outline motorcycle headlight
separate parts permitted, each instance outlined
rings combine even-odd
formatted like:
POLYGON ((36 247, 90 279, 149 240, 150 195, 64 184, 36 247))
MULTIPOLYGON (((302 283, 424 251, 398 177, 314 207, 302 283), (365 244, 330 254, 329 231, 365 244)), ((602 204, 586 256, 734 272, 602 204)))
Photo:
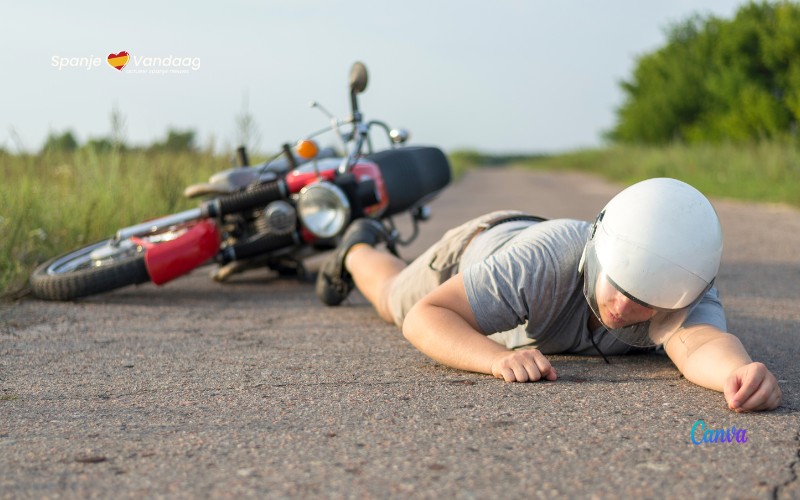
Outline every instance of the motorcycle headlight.
POLYGON ((328 181, 319 181, 304 187, 299 194, 297 202, 297 210, 303 225, 310 231, 320 238, 330 238, 337 235, 344 227, 350 218, 350 206, 347 198, 340 188, 328 181))

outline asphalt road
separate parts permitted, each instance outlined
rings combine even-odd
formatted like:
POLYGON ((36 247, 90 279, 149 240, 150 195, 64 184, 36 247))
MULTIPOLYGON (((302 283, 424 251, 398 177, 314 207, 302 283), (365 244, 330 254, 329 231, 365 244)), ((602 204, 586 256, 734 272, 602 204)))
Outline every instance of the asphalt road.
MULTIPOLYGON (((560 380, 550 383, 513 384, 440 366, 414 350, 393 326, 381 322, 357 293, 340 308, 326 308, 316 301, 312 284, 276 278, 264 270, 242 274, 223 286, 208 279, 206 268, 160 288, 147 284, 68 304, 29 300, 0 306, 0 498, 143 497, 420 497, 424 498, 571 497, 701 497, 800 498, 800 390, 797 361, 800 320, 800 212, 783 207, 713 200, 723 221, 727 246, 718 285, 728 312, 729 328, 740 337, 754 359, 765 362, 781 381, 785 401, 776 412, 737 415, 727 409, 722 395, 687 382, 665 357, 653 354, 612 358, 611 366, 596 357, 551 356, 560 380), (712 429, 746 429, 747 443, 691 444, 691 428, 700 418, 712 429)), ((433 214, 418 243, 405 253, 413 256, 450 226, 497 208, 517 208, 544 216, 590 219, 620 187, 583 175, 488 169, 470 173, 432 204, 433 214)))

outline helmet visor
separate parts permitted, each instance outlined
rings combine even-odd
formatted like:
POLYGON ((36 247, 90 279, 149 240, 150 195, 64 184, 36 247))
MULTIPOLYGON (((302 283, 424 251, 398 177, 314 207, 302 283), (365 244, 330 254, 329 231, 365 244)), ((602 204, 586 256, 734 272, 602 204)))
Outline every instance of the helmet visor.
POLYGON ((664 344, 682 325, 691 311, 710 288, 712 283, 688 305, 678 309, 666 309, 653 306, 636 298, 621 288, 603 268, 596 254, 594 241, 590 241, 586 247, 583 266, 584 280, 584 294, 592 311, 604 327, 619 340, 627 344, 638 347, 650 347, 664 344))

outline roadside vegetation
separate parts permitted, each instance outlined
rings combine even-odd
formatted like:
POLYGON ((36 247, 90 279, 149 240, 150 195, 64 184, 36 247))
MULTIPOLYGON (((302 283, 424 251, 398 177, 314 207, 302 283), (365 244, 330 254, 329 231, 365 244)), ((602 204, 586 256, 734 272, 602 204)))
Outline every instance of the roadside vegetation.
POLYGON ((146 151, 104 152, 83 149, 71 152, 47 152, 35 155, 0 154, 0 229, 0 296, 14 292, 25 286, 28 275, 37 264, 65 251, 112 235, 117 228, 196 205, 182 198, 182 191, 188 184, 204 181, 212 173, 230 164, 228 160, 200 152, 150 152, 146 151))
POLYGON ((775 140, 749 144, 692 144, 676 143, 662 146, 617 144, 605 148, 581 150, 553 155, 519 156, 488 155, 477 152, 462 151, 452 154, 454 168, 462 170, 472 167, 510 166, 554 170, 578 170, 596 174, 623 184, 628 184, 654 177, 670 177, 679 179, 692 185, 711 197, 739 199, 749 201, 788 204, 800 208, 800 148, 795 143, 775 140))

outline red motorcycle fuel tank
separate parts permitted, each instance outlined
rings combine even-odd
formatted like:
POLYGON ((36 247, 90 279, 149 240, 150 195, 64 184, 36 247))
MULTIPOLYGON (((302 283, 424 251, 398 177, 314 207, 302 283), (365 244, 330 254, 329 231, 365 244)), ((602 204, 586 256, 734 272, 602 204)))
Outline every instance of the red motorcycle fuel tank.
POLYGON ((217 254, 220 246, 220 235, 215 223, 210 218, 198 222, 181 236, 173 240, 162 243, 151 245, 145 250, 145 265, 152 281, 155 285, 160 285, 189 272, 217 254))

